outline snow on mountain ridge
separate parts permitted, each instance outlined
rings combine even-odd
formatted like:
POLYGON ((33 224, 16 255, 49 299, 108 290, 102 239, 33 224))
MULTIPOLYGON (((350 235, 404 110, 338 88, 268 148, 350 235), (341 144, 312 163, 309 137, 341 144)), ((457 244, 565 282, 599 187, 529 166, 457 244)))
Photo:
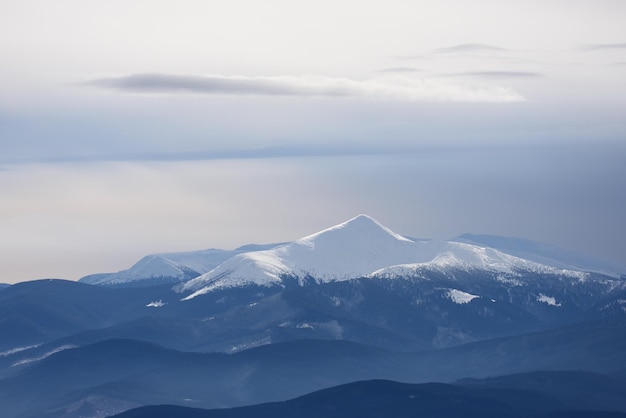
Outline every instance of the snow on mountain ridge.
POLYGON ((345 222, 271 250, 240 254, 226 261, 209 272, 186 283, 177 289, 182 291, 201 290, 205 293, 216 288, 239 286, 247 284, 265 285, 280 284, 284 275, 295 276, 301 279, 310 276, 321 282, 347 279, 364 276, 374 270, 393 264, 405 263, 413 260, 413 249, 414 242, 390 230, 366 215, 360 215, 345 222))
POLYGON ((545 265, 513 256, 492 248, 450 241, 429 241, 424 243, 424 249, 429 248, 422 254, 430 254, 431 258, 425 261, 389 266, 371 273, 367 277, 389 278, 403 276, 409 276, 416 273, 421 269, 444 271, 454 268, 469 272, 473 270, 484 270, 502 273, 508 276, 520 276, 520 271, 542 274, 558 274, 574 279, 583 280, 588 276, 585 272, 563 269, 545 265))
POLYGON ((142 258, 130 268, 114 273, 106 273, 90 275, 80 279, 80 281, 88 284, 105 285, 121 285, 144 281, 149 281, 156 278, 170 278, 184 281, 205 273, 211 270, 236 254, 261 250, 271 248, 281 244, 274 244, 260 245, 250 244, 233 250, 211 249, 194 251, 150 254, 142 258))
POLYGON ((453 241, 489 247, 523 259, 554 267, 571 270, 580 270, 602 274, 617 278, 626 272, 626 266, 622 264, 560 248, 553 245, 533 241, 528 239, 482 234, 473 234, 466 233, 450 240, 453 241))
POLYGON ((569 275, 574 278, 584 279, 584 273, 558 269, 515 257, 491 248, 458 242, 442 241, 414 241, 397 234, 366 215, 360 215, 345 222, 284 245, 268 250, 236 255, 207 273, 177 287, 180 292, 190 291, 195 292, 184 299, 189 299, 216 289, 249 285, 282 285, 283 278, 287 276, 303 279, 311 277, 320 283, 366 277, 398 277, 425 268, 441 270, 459 268, 466 270, 481 269, 516 275, 518 270, 569 275))
POLYGON ((364 214, 360 214, 352 219, 297 240, 297 242, 308 243, 314 243, 317 239, 322 239, 342 230, 349 229, 352 234, 364 237, 370 237, 373 235, 381 236, 385 233, 399 241, 413 242, 413 241, 401 235, 396 233, 369 216, 364 214))

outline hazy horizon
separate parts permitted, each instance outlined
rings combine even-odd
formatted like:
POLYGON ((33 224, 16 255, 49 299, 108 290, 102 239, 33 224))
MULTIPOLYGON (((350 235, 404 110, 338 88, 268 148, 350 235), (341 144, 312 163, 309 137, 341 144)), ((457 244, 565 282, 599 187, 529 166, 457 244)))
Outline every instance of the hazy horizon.
POLYGON ((473 1, 380 2, 324 1, 305 5, 282 1, 258 2, 166 1, 107 2, 8 0, 0 4, 0 191, 0 283, 51 277, 77 279, 87 274, 123 270, 146 254, 294 240, 365 212, 400 234, 445 240, 465 232, 528 238, 624 264, 626 151, 626 25, 626 3, 616 0, 556 2, 473 1))

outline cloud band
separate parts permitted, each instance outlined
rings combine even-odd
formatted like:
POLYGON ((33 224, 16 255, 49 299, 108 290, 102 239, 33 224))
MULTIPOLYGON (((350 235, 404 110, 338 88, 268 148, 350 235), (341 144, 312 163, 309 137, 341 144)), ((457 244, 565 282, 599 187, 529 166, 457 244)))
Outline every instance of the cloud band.
POLYGON ((444 102, 515 102, 524 101, 523 97, 511 88, 506 87, 483 85, 478 86, 432 79, 420 79, 398 76, 382 77, 369 80, 359 80, 321 76, 254 76, 192 75, 148 74, 135 74, 125 76, 94 79, 84 84, 109 89, 140 93, 187 93, 225 95, 290 96, 363 98, 375 100, 444 102))

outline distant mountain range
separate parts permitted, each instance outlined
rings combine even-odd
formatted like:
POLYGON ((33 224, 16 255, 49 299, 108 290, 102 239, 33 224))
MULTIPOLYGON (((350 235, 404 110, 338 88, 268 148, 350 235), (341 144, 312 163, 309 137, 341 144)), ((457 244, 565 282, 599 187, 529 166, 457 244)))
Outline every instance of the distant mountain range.
MULTIPOLYGON (((564 392, 560 395, 578 399, 578 390, 586 385, 589 391, 582 400, 597 399, 594 409, 603 401, 604 407, 625 412, 623 381, 626 361, 626 327, 623 321, 570 326, 562 329, 467 344, 443 350, 409 353, 392 352, 345 341, 319 340, 302 340, 267 345, 229 355, 218 353, 185 353, 138 341, 112 339, 81 347, 67 348, 31 364, 22 366, 21 372, 0 380, 0 402, 3 406, 3 416, 51 417, 103 416, 92 411, 105 411, 110 414, 141 405, 166 403, 205 408, 222 408, 289 399, 317 390, 351 382, 372 379, 389 379, 406 382, 421 383, 436 381, 451 383, 463 377, 481 378, 541 370, 588 371, 576 382, 570 377, 565 379, 571 386, 560 385, 552 389, 564 392), (590 373, 605 375, 598 378, 602 385, 589 379, 590 373), (605 390, 612 385, 612 391, 605 390)), ((463 383, 505 388, 518 385, 501 378, 488 385, 480 382, 470 381, 463 383)))
MULTIPOLYGON (((569 385, 565 394, 545 387, 529 395, 520 384, 538 385, 528 377, 416 387, 387 382, 361 383, 353 387, 362 399, 379 399, 381 410, 401 416, 409 411, 424 411, 441 403, 400 403, 397 410, 390 406, 396 396, 431 393, 435 400, 457 395, 466 411, 483 416, 519 416, 518 400, 543 406, 523 416, 562 416, 570 410, 577 414, 625 412, 620 391, 600 395, 609 382, 620 383, 626 369, 626 280, 589 259, 575 257, 525 240, 465 235, 450 241, 417 240, 399 235, 364 214, 340 224, 289 243, 239 247, 235 250, 212 250, 147 256, 126 272, 88 276, 80 281, 44 280, 20 283, 0 290, 0 405, 6 418, 54 418, 103 417, 145 405, 167 404, 209 409, 283 401, 334 386, 379 378, 416 384, 436 381, 449 384, 463 378, 476 379, 533 372, 559 383, 567 378, 551 372, 582 372, 571 381, 599 383, 585 388, 598 400, 585 405, 577 398, 564 399, 577 389, 569 385), (489 395, 488 381, 500 395, 490 412, 470 406, 489 395)), ((346 387, 289 402, 245 410, 247 416, 290 413, 300 416, 301 406, 320 412, 324 402, 337 402, 346 387)), ((366 417, 355 399, 338 403, 335 410, 366 417)), ((169 407, 131 412, 161 414, 172 413, 169 407)), ((240 410, 200 412, 227 417, 240 410)), ((191 411, 175 409, 182 417, 191 411)))
MULTIPOLYGON (((503 237, 488 235, 465 234, 448 241, 421 240, 404 237, 391 231, 367 215, 359 215, 351 220, 290 243, 250 244, 232 250, 214 249, 187 252, 152 254, 143 258, 130 268, 116 273, 99 273, 86 276, 80 279, 82 283, 115 286, 147 286, 159 284, 185 282, 206 274, 219 267, 211 276, 217 276, 228 270, 231 277, 236 263, 241 263, 236 269, 253 268, 264 263, 267 271, 257 278, 246 275, 246 280, 255 281, 271 279, 284 274, 315 276, 319 280, 331 280, 364 276, 384 268, 399 265, 431 262, 442 264, 453 262, 450 258, 446 259, 437 257, 448 256, 457 257, 457 262, 476 263, 485 263, 489 260, 478 261, 480 251, 491 251, 491 256, 504 257, 492 250, 528 261, 560 269, 592 272, 618 277, 626 272, 626 266, 525 239, 503 237), (316 251, 310 251, 313 244, 317 245, 316 251), (292 262, 292 266, 285 265, 283 261, 292 262), (472 246, 463 246, 458 243, 466 243, 472 246), (220 266, 228 260, 229 264, 220 266), (295 266, 297 271, 290 271, 295 266), (312 255, 317 258, 308 259, 312 255), (301 264, 306 261, 308 265, 301 264)), ((208 280, 208 275, 202 280, 197 280, 195 285, 188 285, 187 288, 198 287, 197 283, 208 280)))

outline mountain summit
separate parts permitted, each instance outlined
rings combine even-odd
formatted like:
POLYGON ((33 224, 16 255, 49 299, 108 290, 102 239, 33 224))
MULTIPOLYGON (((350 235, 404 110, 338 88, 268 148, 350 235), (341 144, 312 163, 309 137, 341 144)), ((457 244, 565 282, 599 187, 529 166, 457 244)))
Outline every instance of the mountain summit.
MULTIPOLYGON (((183 292, 189 291, 194 292, 187 299, 218 289, 251 285, 269 286, 274 285, 283 285, 283 279, 287 277, 297 278, 301 284, 308 277, 319 283, 348 280, 370 276, 390 278, 410 274, 414 271, 425 268, 441 270, 445 268, 480 269, 494 271, 511 272, 518 269, 547 272, 556 269, 508 255, 487 247, 457 242, 426 240, 413 241, 394 232, 367 215, 359 215, 345 222, 273 249, 239 254, 227 260, 209 272, 181 285, 177 289, 183 292)), ((573 275, 585 273, 568 272, 573 275)))
POLYGON ((352 244, 356 239, 364 238, 369 241, 373 240, 382 241, 401 241, 412 242, 412 241, 390 230, 368 215, 361 214, 345 222, 300 239, 301 242, 310 242, 326 240, 349 240, 352 244))
POLYGON ((279 247, 270 250, 240 254, 226 261, 211 271, 184 284, 180 289, 185 290, 200 290, 202 294, 214 289, 254 284, 259 285, 281 284, 285 275, 300 278, 312 277, 319 282, 325 282, 350 279, 364 276, 374 271, 391 265, 408 263, 414 260, 415 242, 395 233, 367 215, 360 215, 347 221, 279 247))

